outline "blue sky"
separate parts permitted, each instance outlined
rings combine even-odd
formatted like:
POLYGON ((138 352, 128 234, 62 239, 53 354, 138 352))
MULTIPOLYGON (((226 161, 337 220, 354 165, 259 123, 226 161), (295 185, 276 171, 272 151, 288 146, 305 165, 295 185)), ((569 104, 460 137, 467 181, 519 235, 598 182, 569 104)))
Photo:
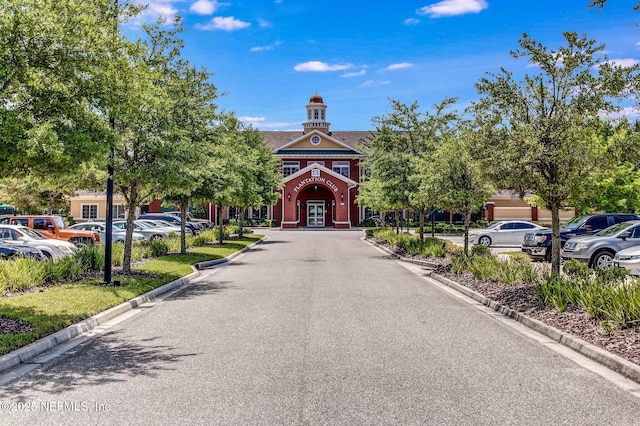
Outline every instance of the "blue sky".
MULTIPOLYGON (((331 0, 132 0, 149 6, 138 21, 155 19, 158 15, 171 16, 178 12, 185 20, 185 48, 182 54, 196 65, 205 67, 214 74, 212 81, 225 96, 218 100, 219 105, 261 130, 301 130, 309 97, 316 92, 323 96, 332 130, 371 130, 371 118, 390 111, 389 98, 407 103, 418 102, 423 110, 447 97, 459 97, 458 109, 462 109, 478 98, 474 85, 486 72, 494 72, 503 67, 518 76, 537 73, 525 60, 510 58, 509 51, 518 47, 517 41, 524 32, 552 49, 563 44, 562 31, 583 33, 605 45, 608 58, 624 65, 637 63, 640 55, 640 12, 632 11, 637 0, 610 0, 602 10, 587 8, 588 0, 411 0, 389 1, 331 0)), ((134 21, 128 31, 136 32, 134 21)))

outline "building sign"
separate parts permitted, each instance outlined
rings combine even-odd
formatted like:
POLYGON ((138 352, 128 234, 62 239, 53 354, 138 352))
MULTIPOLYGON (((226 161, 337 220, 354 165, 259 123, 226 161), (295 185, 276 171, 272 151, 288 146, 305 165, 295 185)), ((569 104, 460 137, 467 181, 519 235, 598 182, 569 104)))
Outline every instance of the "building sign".
MULTIPOLYGON (((312 177, 306 178, 298 182, 292 190, 297 193, 301 189, 305 186, 309 184, 316 183, 322 184, 326 186, 335 192, 338 192, 338 187, 332 181, 325 178, 317 176, 316 177, 312 177)), ((319 170, 315 169, 311 171, 317 170, 319 173, 319 170)))

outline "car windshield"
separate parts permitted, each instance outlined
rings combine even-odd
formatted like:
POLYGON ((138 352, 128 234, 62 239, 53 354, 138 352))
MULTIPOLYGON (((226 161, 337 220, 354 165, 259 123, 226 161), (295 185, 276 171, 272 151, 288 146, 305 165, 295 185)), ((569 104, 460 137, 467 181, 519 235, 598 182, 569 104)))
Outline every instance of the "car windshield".
POLYGON ((58 228, 63 229, 61 228, 66 228, 66 226, 62 218, 62 217, 57 216, 53 218, 58 228))
POLYGON ((140 220, 142 221, 137 221, 134 223, 140 227, 140 228, 145 229, 153 229, 154 227, 152 223, 145 220, 140 220))
POLYGON ((492 230, 501 225, 502 225, 502 222, 497 222, 487 227, 487 229, 492 230))
POLYGON ((604 237, 613 236, 627 229, 633 225, 634 225, 634 223, 628 222, 624 222, 622 223, 616 224, 602 230, 596 233, 595 235, 604 237))
POLYGON ((586 216, 582 215, 584 216, 577 216, 570 220, 562 226, 563 228, 573 230, 578 228, 580 224, 586 216))
POLYGON ((174 227, 177 226, 173 224, 163 220, 156 220, 155 222, 161 226, 165 226, 174 227))
POLYGON ((34 239, 39 240, 48 239, 39 233, 38 232, 26 227, 22 227, 24 228, 19 228, 19 231, 31 238, 34 239))

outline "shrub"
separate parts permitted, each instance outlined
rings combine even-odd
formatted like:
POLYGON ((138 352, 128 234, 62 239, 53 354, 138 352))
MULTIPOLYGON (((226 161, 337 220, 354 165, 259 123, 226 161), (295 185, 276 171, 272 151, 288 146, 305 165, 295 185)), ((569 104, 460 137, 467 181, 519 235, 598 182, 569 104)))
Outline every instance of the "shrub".
POLYGON ((79 262, 84 272, 92 272, 99 271, 103 270, 104 264, 104 247, 100 246, 93 245, 91 246, 86 246, 81 248, 76 252, 74 256, 79 262))
POLYGON ((47 282, 56 283, 65 280, 73 279, 83 274, 84 270, 82 264, 76 256, 68 256, 55 262, 51 261, 45 262, 45 274, 43 282, 47 282))
POLYGON ((0 262, 0 289, 2 293, 9 291, 20 291, 41 285, 44 281, 46 274, 46 267, 47 261, 40 261, 35 259, 18 257, 17 258, 0 262))
POLYGON ((480 245, 474 245, 471 250, 471 254, 472 256, 476 256, 487 257, 492 256, 490 248, 486 246, 480 245))
POLYGON ((562 268, 563 272, 569 277, 574 278, 586 278, 591 275, 591 271, 587 264, 576 259, 571 259, 563 263, 562 268))
POLYGON ((531 264, 531 260, 529 256, 525 253, 521 252, 511 252, 513 253, 509 253, 509 263, 512 265, 520 267, 524 267, 531 264))
POLYGON ((470 258, 464 255, 464 253, 460 253, 452 256, 451 261, 452 272, 459 274, 466 272, 469 268, 470 258))
POLYGON ((180 245, 180 238, 168 238, 166 239, 152 240, 144 242, 143 246, 147 249, 148 255, 143 257, 158 257, 163 255, 169 252, 171 247, 175 245, 176 239, 178 249, 175 251, 179 251, 180 245))

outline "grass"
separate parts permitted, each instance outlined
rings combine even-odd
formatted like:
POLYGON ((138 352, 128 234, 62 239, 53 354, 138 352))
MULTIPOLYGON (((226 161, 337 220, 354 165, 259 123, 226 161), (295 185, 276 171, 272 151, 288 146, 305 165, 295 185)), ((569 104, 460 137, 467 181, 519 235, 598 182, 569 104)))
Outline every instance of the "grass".
POLYGON ((187 255, 171 254, 152 259, 133 269, 153 274, 157 277, 132 276, 134 277, 113 276, 123 284, 119 286, 100 286, 101 278, 87 279, 71 283, 41 288, 31 292, 0 298, 0 316, 10 317, 27 321, 33 326, 33 332, 18 334, 0 334, 0 355, 5 354, 35 341, 41 338, 133 298, 193 272, 191 265, 203 261, 223 258, 259 240, 263 236, 251 235, 245 238, 226 242, 221 246, 202 246, 190 250, 187 255))

